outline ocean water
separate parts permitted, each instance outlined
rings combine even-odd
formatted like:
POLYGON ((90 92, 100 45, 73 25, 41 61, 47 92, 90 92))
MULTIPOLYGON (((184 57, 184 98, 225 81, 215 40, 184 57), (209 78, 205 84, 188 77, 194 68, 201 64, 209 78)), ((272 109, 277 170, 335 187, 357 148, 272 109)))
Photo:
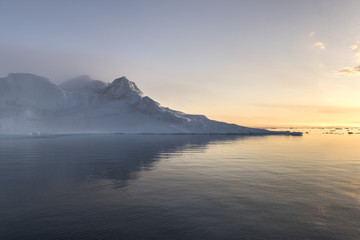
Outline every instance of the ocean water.
POLYGON ((157 239, 218 239, 360 239, 360 134, 347 134, 347 131, 333 129, 312 131, 302 137, 280 136, 249 137, 233 136, 177 135, 108 135, 8 137, 0 137, 0 239, 42 240, 61 239, 157 239))

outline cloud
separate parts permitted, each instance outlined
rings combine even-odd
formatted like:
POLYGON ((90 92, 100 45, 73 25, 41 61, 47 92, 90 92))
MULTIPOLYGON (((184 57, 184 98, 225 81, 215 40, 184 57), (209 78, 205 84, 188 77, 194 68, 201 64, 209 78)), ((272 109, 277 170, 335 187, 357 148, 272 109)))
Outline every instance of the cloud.
POLYGON ((319 48, 320 49, 324 50, 325 48, 326 50, 325 44, 322 42, 318 42, 314 43, 314 46, 319 48))
POLYGON ((359 65, 355 67, 345 67, 339 70, 339 73, 343 74, 356 75, 360 75, 360 65, 359 65))
POLYGON ((353 45, 350 46, 350 50, 351 49, 358 52, 360 51, 360 41, 356 41, 353 45))
POLYGON ((358 44, 351 45, 350 47, 353 51, 354 50, 360 51, 360 43, 356 43, 358 44))
POLYGON ((357 59, 355 61, 358 65, 354 67, 345 67, 339 70, 338 73, 342 74, 355 75, 360 75, 360 45, 360 41, 357 41, 356 43, 350 46, 350 49, 354 51, 357 59))
MULTIPOLYGON (((316 41, 318 42, 314 42, 314 43, 313 45, 318 48, 323 50, 326 49, 325 43, 320 41, 316 41)), ((310 32, 308 35, 309 38, 313 39, 316 34, 317 33, 313 31, 314 32, 310 32)), ((315 41, 317 40, 313 40, 315 41)))

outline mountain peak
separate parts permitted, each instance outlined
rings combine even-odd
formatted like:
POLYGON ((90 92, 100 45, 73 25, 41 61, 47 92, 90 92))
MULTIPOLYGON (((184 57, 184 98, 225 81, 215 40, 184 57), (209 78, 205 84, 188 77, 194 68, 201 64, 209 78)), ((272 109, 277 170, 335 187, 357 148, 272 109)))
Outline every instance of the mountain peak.
POLYGON ((85 81, 90 80, 94 80, 92 79, 91 79, 89 75, 83 74, 84 75, 80 75, 76 77, 71 79, 72 80, 85 81))
POLYGON ((138 88, 134 82, 130 81, 124 76, 114 80, 113 82, 109 84, 105 91, 108 95, 109 96, 113 98, 121 98, 126 95, 137 96, 141 98, 143 95, 142 91, 138 88))
POLYGON ((9 73, 7 77, 5 78, 11 81, 30 81, 45 82, 53 84, 49 79, 44 77, 29 73, 9 73))
POLYGON ((129 88, 131 89, 140 91, 134 82, 133 82, 129 80, 124 76, 121 77, 114 80, 113 81, 110 85, 114 86, 118 86, 124 88, 129 88))
POLYGON ((3 84, 6 82, 8 86, 14 86, 11 88, 25 89, 23 90, 27 92, 31 90, 34 91, 37 89, 41 89, 45 87, 52 88, 57 88, 56 84, 55 84, 45 77, 29 73, 9 73, 7 77, 1 78, 0 79, 3 83, 3 84))
POLYGON ((62 89, 73 92, 76 91, 86 91, 88 90, 97 91, 106 87, 106 83, 103 82, 98 80, 94 80, 89 77, 91 76, 86 75, 82 75, 69 80, 68 80, 64 82, 59 85, 62 89))
POLYGON ((119 79, 117 80, 129 81, 126 77, 127 76, 123 76, 114 80, 116 80, 119 79))
POLYGON ((0 78, 0 104, 2 103, 9 104, 10 103, 18 107, 28 108, 32 105, 31 109, 44 109, 48 110, 56 108, 66 102, 65 92, 47 78, 32 74, 28 73, 10 73, 6 78, 0 78))
POLYGON ((21 78, 19 77, 23 78, 26 77, 39 78, 40 76, 30 73, 10 73, 9 72, 8 77, 15 78, 21 78))

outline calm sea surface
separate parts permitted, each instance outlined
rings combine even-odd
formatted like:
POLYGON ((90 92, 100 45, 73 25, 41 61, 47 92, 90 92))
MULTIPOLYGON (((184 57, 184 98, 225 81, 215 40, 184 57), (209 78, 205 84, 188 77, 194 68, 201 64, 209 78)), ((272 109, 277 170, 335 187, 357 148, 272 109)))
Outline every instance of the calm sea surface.
POLYGON ((0 137, 0 239, 39 240, 66 239, 157 239, 195 239, 302 239, 360 239, 360 134, 333 134, 339 131, 318 130, 302 137, 280 136, 251 137, 183 135, 101 135, 65 136, 0 137))

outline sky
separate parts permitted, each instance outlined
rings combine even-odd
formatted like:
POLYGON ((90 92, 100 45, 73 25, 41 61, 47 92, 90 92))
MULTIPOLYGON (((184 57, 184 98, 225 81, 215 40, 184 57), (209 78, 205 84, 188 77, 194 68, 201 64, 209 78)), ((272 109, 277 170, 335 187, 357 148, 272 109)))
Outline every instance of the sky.
POLYGON ((110 82, 122 75, 135 82, 144 93, 165 106, 188 113, 203 114, 212 119, 254 127, 305 126, 360 126, 360 29, 358 25, 360 21, 360 1, 310 0, 271 0, 215 1, 209 0, 157 1, 70 0, 0 0, 0 78, 10 73, 25 72, 47 77, 57 83, 85 74, 94 79, 110 82))

